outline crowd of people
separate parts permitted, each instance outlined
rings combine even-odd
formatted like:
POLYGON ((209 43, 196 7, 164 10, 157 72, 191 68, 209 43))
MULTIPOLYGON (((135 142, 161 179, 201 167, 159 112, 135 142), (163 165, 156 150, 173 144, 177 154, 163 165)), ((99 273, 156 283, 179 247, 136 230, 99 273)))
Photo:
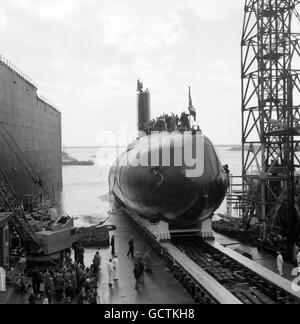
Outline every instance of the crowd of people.
MULTIPOLYGON (((29 304, 35 304, 39 303, 46 304, 96 304, 100 303, 98 296, 98 285, 100 282, 100 276, 102 259, 99 251, 96 252, 90 267, 85 267, 84 262, 84 248, 79 245, 74 247, 75 255, 74 262, 71 257, 71 250, 66 250, 63 265, 59 266, 36 267, 21 276, 21 290, 22 294, 31 293, 28 300, 29 304), (27 285, 26 276, 32 277, 31 285, 27 285)), ((152 260, 150 251, 143 253, 135 251, 135 240, 132 236, 128 242, 128 250, 127 257, 132 259, 133 263, 133 275, 135 279, 135 289, 139 290, 141 286, 145 284, 145 274, 152 274, 152 260)), ((119 261, 118 257, 115 253, 115 236, 111 237, 111 250, 112 256, 109 260, 107 265, 108 285, 112 289, 119 280, 119 261)), ((285 263, 280 251, 278 251, 277 262, 277 266, 280 276, 284 276, 284 267, 285 263)), ((300 273, 300 247, 295 248, 295 257, 300 273)))
MULTIPOLYGON (((95 254, 92 263, 90 267, 85 267, 84 262, 84 248, 79 245, 74 248, 75 256, 74 262, 71 257, 71 250, 65 251, 64 261, 61 266, 56 266, 34 267, 22 274, 20 283, 21 291, 24 295, 29 293, 28 304, 99 304, 98 289, 101 282, 101 271, 102 259, 99 249, 95 254), (31 281, 28 285, 27 277, 31 277, 31 281)), ((135 289, 138 290, 145 284, 145 274, 152 274, 152 261, 151 252, 147 251, 143 253, 135 251, 135 240, 132 236, 128 242, 128 250, 127 257, 132 260, 133 268, 132 276, 135 280, 135 289)), ((111 252, 112 256, 109 260, 107 264, 108 285, 112 293, 114 285, 118 286, 119 276, 119 261, 118 257, 115 253, 115 236, 111 237, 111 252)), ((281 252, 278 250, 277 261, 277 267, 279 275, 283 277, 285 276, 284 270, 285 262, 281 252)), ((296 245, 295 252, 295 263, 297 263, 298 275, 300 272, 300 247, 296 245)))
POLYGON ((98 304, 98 299, 97 288, 101 263, 101 259, 99 251, 97 251, 92 264, 90 267, 85 267, 84 262, 84 250, 81 245, 75 251, 76 259, 73 261, 71 257, 71 250, 66 250, 63 264, 61 265, 38 267, 26 271, 26 275, 22 273, 21 282, 21 291, 23 294, 30 293, 29 300, 29 304, 35 304, 39 303, 46 304, 98 304), (28 286, 26 283, 26 276, 30 277, 32 284, 28 286))
MULTIPOLYGON (((100 303, 98 296, 99 283, 101 282, 101 272, 102 258, 99 250, 96 252, 90 267, 85 267, 84 248, 80 245, 73 246, 74 252, 74 261, 71 256, 71 249, 65 251, 64 256, 64 261, 61 266, 55 265, 42 266, 31 268, 21 275, 21 291, 24 295, 29 293, 28 304, 96 304, 100 303), (32 278, 30 284, 28 284, 28 277, 32 278)), ((135 240, 132 236, 128 242, 128 252, 127 257, 132 259, 133 263, 133 275, 135 279, 135 289, 139 289, 145 282, 145 273, 152 273, 152 269, 151 252, 141 253, 135 251, 135 240)), ((118 257, 115 253, 115 236, 111 237, 111 252, 112 256, 109 260, 107 266, 108 284, 111 289, 119 280, 119 261, 118 257)))
POLYGON ((184 112, 183 112, 179 118, 179 116, 172 113, 171 115, 165 114, 163 114, 155 119, 152 120, 143 127, 143 131, 148 135, 149 135, 153 132, 162 132, 164 131, 173 132, 177 130, 186 131, 191 130, 191 126, 189 118, 190 115, 184 112))

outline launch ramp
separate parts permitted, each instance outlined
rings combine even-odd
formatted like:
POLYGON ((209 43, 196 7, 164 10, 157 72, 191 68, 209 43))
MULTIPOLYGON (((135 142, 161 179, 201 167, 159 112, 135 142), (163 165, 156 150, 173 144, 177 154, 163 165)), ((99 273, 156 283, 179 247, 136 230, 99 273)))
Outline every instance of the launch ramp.
MULTIPOLYGON (((293 290, 293 284, 288 280, 279 276, 279 275, 260 265, 238 253, 237 252, 225 247, 217 242, 207 242, 212 248, 216 250, 225 255, 233 261, 231 262, 236 262, 240 264, 244 267, 269 284, 272 285, 276 284, 277 291, 281 291, 285 294, 292 296, 290 297, 300 302, 300 294, 299 287, 296 288, 299 291, 293 290)), ((298 279, 295 277, 296 281, 298 279)))
POLYGON ((217 304, 243 304, 224 287, 213 278, 206 272, 202 269, 183 252, 172 244, 168 243, 163 243, 161 244, 165 251, 168 256, 178 267, 184 271, 189 279, 195 282, 195 283, 206 295, 210 296, 210 302, 217 304))

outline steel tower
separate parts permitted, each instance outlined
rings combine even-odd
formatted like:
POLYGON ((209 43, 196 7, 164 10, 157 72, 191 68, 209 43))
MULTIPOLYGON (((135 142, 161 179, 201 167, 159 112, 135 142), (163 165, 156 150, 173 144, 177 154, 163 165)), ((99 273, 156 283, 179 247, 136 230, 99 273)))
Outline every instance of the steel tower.
POLYGON ((242 132, 243 154, 243 218, 246 229, 255 228, 261 240, 265 242, 285 242, 287 247, 292 247, 299 238, 299 226, 300 220, 299 204, 300 144, 300 78, 300 34, 296 31, 300 26, 297 8, 300 0, 246 0, 242 39, 242 132))

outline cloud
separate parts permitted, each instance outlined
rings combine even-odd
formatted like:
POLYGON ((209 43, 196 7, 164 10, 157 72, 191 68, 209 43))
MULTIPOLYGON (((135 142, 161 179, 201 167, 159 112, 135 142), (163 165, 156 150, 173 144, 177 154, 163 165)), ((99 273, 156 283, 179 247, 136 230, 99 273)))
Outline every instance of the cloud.
POLYGON ((187 5, 186 9, 187 8, 193 12, 199 19, 206 22, 211 21, 223 21, 227 19, 231 15, 233 10, 237 8, 237 0, 225 0, 227 1, 213 0, 208 1, 206 0, 188 0, 186 1, 180 1, 185 4, 183 6, 187 5))
POLYGON ((2 32, 6 30, 7 24, 7 19, 6 12, 2 9, 0 7, 0 33, 2 30, 2 32))
POLYGON ((73 0, 42 0, 44 1, 36 0, 11 0, 3 6, 15 10, 24 11, 43 19, 47 19, 58 22, 64 22, 72 14, 74 7, 74 3, 77 0, 71 1, 73 0))
POLYGON ((187 13, 195 15, 200 21, 216 21, 226 19, 232 11, 232 8, 236 7, 236 0, 225 0, 220 6, 220 0, 184 0, 161 0, 157 1, 149 0, 100 0, 11 0, 5 2, 2 6, 12 10, 16 10, 27 13, 43 20, 44 19, 57 23, 68 23, 69 28, 80 25, 84 29, 88 27, 84 26, 93 23, 94 29, 92 32, 95 36, 95 41, 119 47, 119 49, 128 52, 133 52, 138 54, 155 50, 163 46, 168 47, 175 46, 181 43, 188 34, 184 20, 187 13))
POLYGON ((187 14, 194 14, 199 21, 207 22, 224 21, 232 14, 232 9, 237 7, 236 0, 225 0, 220 6, 220 0, 184 0, 161 0, 157 1, 143 0, 130 0, 126 1, 120 0, 101 0, 96 5, 94 1, 89 1, 85 3, 90 5, 89 9, 91 14, 100 26, 99 30, 104 31, 99 36, 98 40, 117 46, 122 50, 138 53, 142 53, 155 50, 163 46, 174 46, 179 44, 184 40, 188 33, 185 20, 187 14))
POLYGON ((165 1, 154 1, 156 2, 130 0, 132 1, 123 1, 115 0, 108 3, 105 1, 101 1, 97 9, 94 13, 95 20, 101 25, 103 31, 99 36, 98 40, 108 44, 117 46, 122 50, 139 54, 155 50, 162 46, 172 46, 182 41, 186 32, 182 18, 176 7, 171 6, 165 11, 165 1))
POLYGON ((223 59, 219 58, 219 59, 211 62, 208 66, 208 71, 210 75, 209 77, 209 81, 211 81, 213 85, 217 82, 222 82, 224 85, 224 87, 231 87, 233 82, 240 82, 240 70, 239 72, 240 66, 239 67, 240 62, 238 60, 230 58, 226 59, 223 59))
POLYGON ((242 1, 232 0, 98 0, 1 0, 0 21, 6 21, 14 28, 7 28, 6 32, 1 34, 1 47, 4 55, 13 61, 39 84, 40 91, 62 110, 64 123, 63 133, 67 144, 87 143, 93 136, 95 128, 109 129, 126 120, 134 129, 136 121, 135 98, 136 79, 140 77, 151 92, 153 116, 166 112, 180 112, 187 107, 187 86, 192 85, 195 105, 202 108, 203 118, 208 118, 205 128, 215 135, 215 129, 224 130, 223 122, 215 126, 212 121, 215 117, 215 110, 201 107, 223 106, 234 106, 232 114, 239 112, 239 107, 232 105, 233 99, 237 102, 240 92, 235 85, 240 79, 239 54, 241 19, 243 14, 242 1), (86 130, 81 133, 74 131, 74 122, 86 130), (6 13, 7 18, 1 19, 3 9, 6 13))
POLYGON ((64 22, 66 19, 70 17, 73 11, 73 7, 72 0, 59 0, 55 1, 51 0, 51 4, 50 2, 47 6, 41 7, 38 11, 42 17, 55 20, 62 22, 64 22))

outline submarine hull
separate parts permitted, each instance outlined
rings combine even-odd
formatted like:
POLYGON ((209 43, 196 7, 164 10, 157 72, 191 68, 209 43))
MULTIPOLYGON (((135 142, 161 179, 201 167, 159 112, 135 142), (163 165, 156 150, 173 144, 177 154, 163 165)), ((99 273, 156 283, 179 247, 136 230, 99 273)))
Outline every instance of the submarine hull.
POLYGON ((138 140, 130 146, 127 151, 122 154, 110 171, 109 177, 110 191, 121 204, 154 223, 165 221, 171 225, 183 227, 196 225, 212 217, 214 212, 219 208, 225 197, 229 184, 229 178, 221 163, 213 145, 207 137, 203 136, 200 144, 196 141, 196 136, 190 133, 178 151, 177 144, 181 134, 176 132, 171 134, 167 133, 161 133, 151 136, 152 147, 148 149, 147 143, 149 143, 150 136, 146 136, 138 140), (180 152, 182 148, 182 156, 188 148, 195 154, 201 155, 199 159, 201 165, 199 174, 191 176, 186 173, 192 169, 183 162, 180 166, 176 162, 175 152, 180 152), (166 165, 163 160, 163 152, 170 151, 170 164, 166 165), (137 159, 150 162, 138 166, 137 159), (159 157, 159 163, 153 163, 153 157, 159 157), (202 146, 198 151, 197 146, 202 146))

